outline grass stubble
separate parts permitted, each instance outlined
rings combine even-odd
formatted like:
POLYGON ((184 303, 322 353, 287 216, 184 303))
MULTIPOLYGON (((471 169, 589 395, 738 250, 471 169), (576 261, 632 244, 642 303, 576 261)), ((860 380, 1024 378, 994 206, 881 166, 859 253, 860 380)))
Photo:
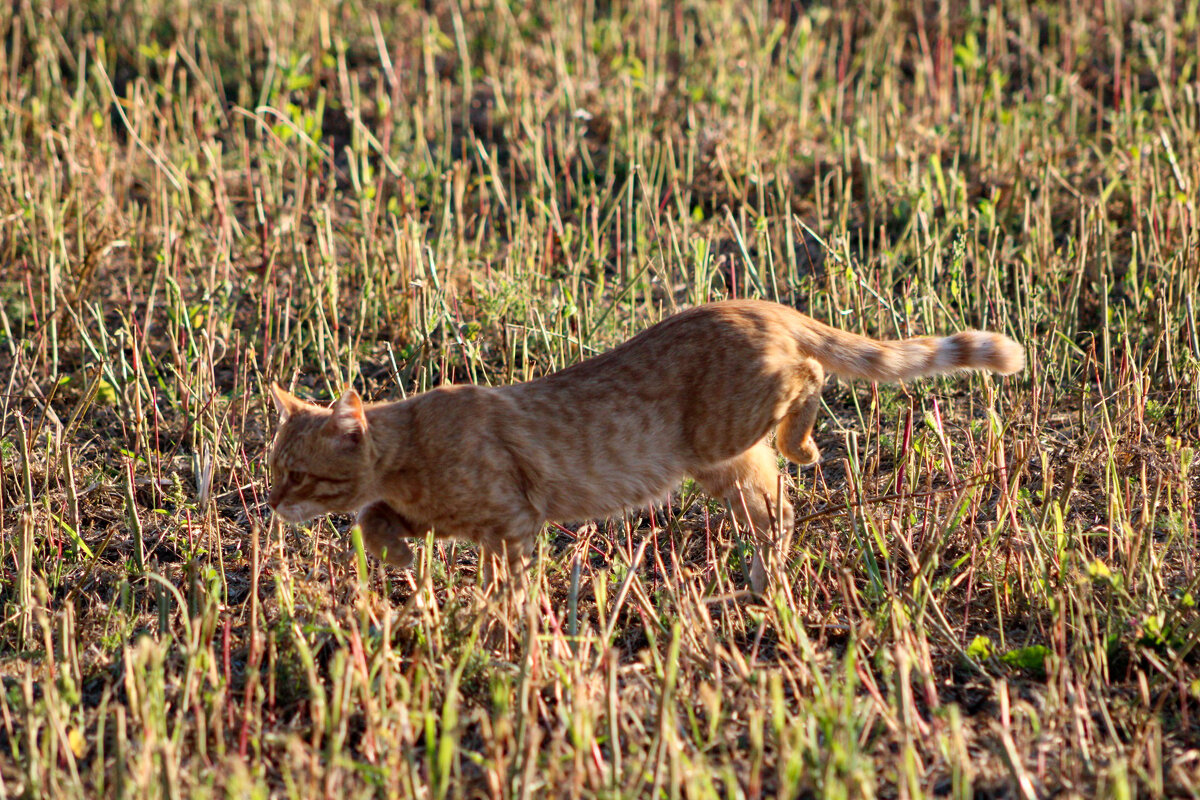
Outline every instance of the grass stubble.
POLYGON ((1200 684, 1195 453, 1200 421, 1197 187, 1200 183, 1200 11, 1196 2, 934 4, 629 2, 386 4, 23 0, 0 7, 0 662, 0 795, 44 796, 766 797, 771 796, 1195 796, 1200 790, 1200 684), (266 509, 265 449, 275 425, 263 384, 273 378, 321 401, 351 382, 372 398, 393 399, 450 381, 501 384, 536 377, 605 349, 684 305, 731 296, 776 298, 839 326, 882 337, 989 327, 1025 344, 1030 367, 1013 380, 971 375, 897 387, 831 383, 818 433, 825 463, 789 476, 800 522, 765 598, 744 592, 747 543, 693 486, 626 518, 545 530, 522 613, 503 618, 478 584, 472 547, 431 543, 410 573, 367 562, 342 518, 281 527, 266 509))

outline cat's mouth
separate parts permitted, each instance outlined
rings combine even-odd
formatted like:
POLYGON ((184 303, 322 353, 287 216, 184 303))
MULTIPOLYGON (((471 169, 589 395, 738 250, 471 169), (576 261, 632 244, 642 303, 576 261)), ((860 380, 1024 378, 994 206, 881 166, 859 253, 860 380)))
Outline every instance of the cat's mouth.
POLYGON ((289 523, 301 523, 319 516, 323 512, 319 509, 312 508, 302 504, 295 504, 285 503, 274 507, 275 513, 285 521, 289 523))

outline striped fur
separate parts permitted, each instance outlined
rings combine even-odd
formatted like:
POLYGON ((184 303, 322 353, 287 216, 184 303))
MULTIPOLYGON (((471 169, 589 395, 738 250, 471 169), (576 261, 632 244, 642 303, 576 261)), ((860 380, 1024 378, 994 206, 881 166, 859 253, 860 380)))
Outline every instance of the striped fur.
POLYGON ((970 370, 987 370, 1004 375, 1014 374, 1024 368, 1024 351, 1018 344, 1003 335, 984 331, 965 331, 944 337, 919 337, 903 340, 879 341, 834 328, 797 312, 792 321, 792 328, 802 349, 806 351, 830 372, 839 376, 885 382, 905 381, 920 377, 970 370))

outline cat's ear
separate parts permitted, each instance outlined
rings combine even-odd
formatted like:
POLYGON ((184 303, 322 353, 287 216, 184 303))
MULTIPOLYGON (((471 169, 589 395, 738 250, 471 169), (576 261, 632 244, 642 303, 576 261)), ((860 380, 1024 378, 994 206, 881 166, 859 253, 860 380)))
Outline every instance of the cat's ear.
POLYGON ((361 438, 366 432, 367 424, 361 399, 358 393, 352 388, 348 388, 331 408, 332 414, 328 425, 334 433, 356 439, 361 438))
POLYGON ((272 382, 270 387, 273 400, 280 416, 280 423, 286 422, 289 417, 293 415, 300 404, 300 401, 288 392, 280 387, 277 383, 272 382))

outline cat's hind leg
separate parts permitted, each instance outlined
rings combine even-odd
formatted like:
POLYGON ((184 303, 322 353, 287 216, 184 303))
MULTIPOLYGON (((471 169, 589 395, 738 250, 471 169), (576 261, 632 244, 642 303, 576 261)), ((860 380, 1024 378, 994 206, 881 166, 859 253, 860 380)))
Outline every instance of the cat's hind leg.
POLYGON ((412 565, 414 555, 407 538, 424 536, 424 530, 402 515, 385 502, 380 501, 368 505, 359 512, 356 522, 361 528, 364 546, 367 551, 389 565, 403 569, 412 565))
POLYGON ((766 590, 767 575, 765 554, 773 554, 778 550, 777 543, 790 537, 794 516, 790 502, 779 494, 780 483, 775 451, 764 439, 737 457, 705 468, 692 471, 692 477, 712 495, 724 498, 732 508, 736 519, 754 531, 757 546, 750 570, 750 585, 755 592, 766 590))
POLYGON ((820 395, 818 391, 797 400, 780 423, 777 432, 777 445, 781 453, 792 462, 802 466, 813 464, 820 460, 820 452, 812 437, 812 432, 820 404, 820 395))
POLYGON ((806 359, 797 371, 795 386, 796 394, 779 425, 777 433, 777 445, 781 453, 791 461, 802 466, 816 463, 820 458, 820 452, 812 438, 812 432, 820 405, 820 394, 824 381, 824 371, 820 363, 812 359, 806 359))

